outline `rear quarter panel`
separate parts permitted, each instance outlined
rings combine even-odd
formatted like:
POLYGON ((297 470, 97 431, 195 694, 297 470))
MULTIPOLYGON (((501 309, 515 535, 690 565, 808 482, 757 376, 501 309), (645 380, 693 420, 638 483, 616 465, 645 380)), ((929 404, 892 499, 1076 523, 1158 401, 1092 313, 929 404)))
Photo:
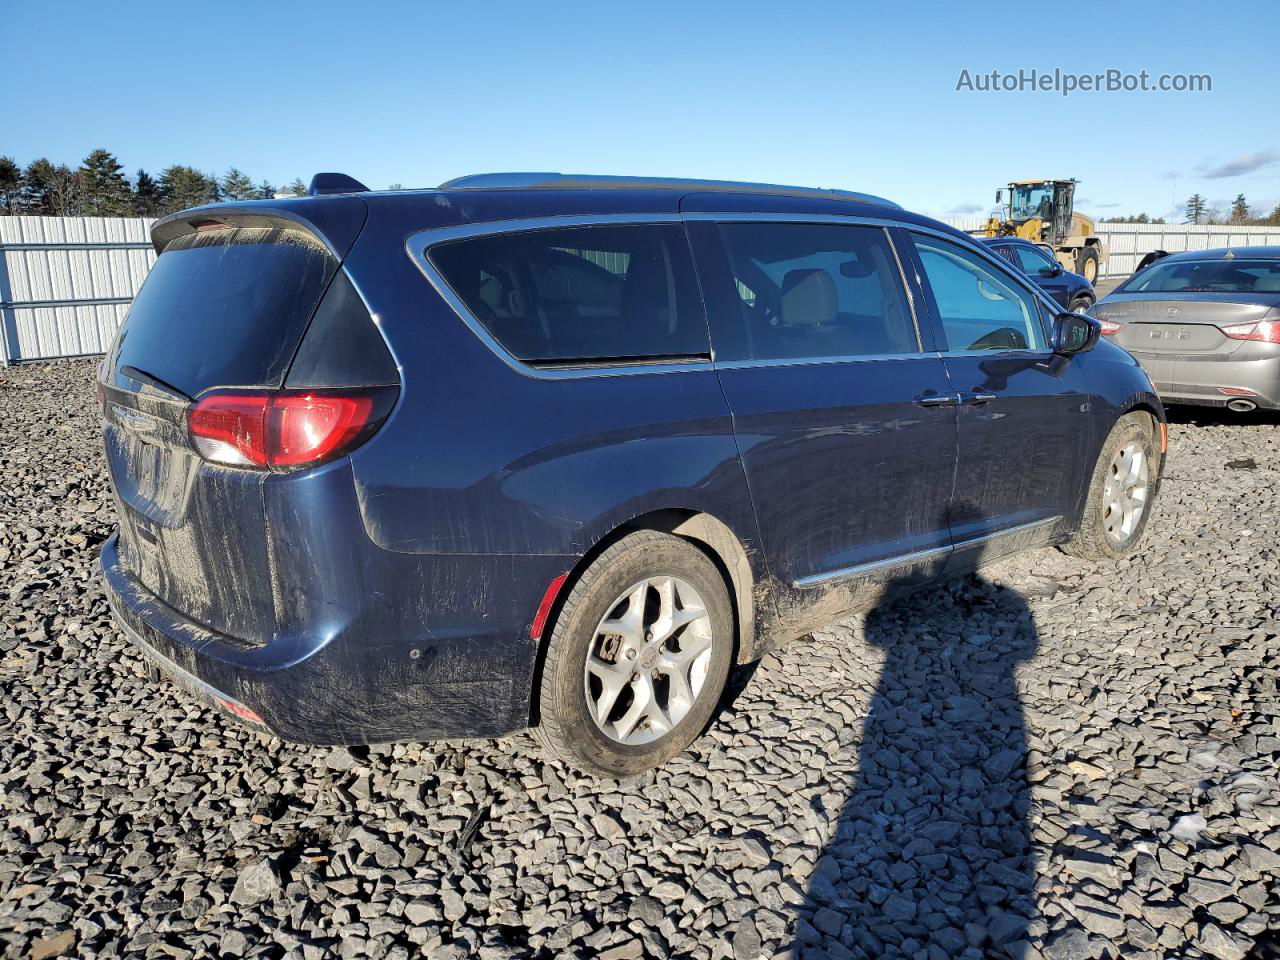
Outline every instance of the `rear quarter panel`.
MULTIPOLYGON (((407 237, 433 224, 422 210, 402 204, 372 207, 369 226, 347 260, 348 270, 375 315, 401 369, 403 386, 398 405, 380 433, 352 457, 357 494, 369 537, 388 551, 439 555, 534 555, 563 557, 570 564, 617 526, 650 511, 676 508, 710 512, 729 527, 743 544, 759 576, 763 571, 745 478, 738 460, 729 412, 714 371, 707 366, 692 370, 546 379, 516 371, 485 345, 432 287, 404 249, 407 237)), ((467 211, 449 210, 440 218, 453 223, 467 211)))

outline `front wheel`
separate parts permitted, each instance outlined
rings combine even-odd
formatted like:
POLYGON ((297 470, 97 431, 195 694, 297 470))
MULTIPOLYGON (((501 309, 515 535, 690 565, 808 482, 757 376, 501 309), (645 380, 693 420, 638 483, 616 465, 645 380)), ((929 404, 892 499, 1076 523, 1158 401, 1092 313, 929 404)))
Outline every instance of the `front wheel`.
POLYGON ((1102 447, 1092 476, 1080 527, 1074 539, 1062 547, 1067 553, 1089 560, 1118 559, 1132 553, 1138 545, 1148 521, 1158 474, 1158 459, 1151 416, 1135 412, 1122 417, 1113 428, 1102 447))
POLYGON ((1077 297, 1072 300, 1069 306, 1069 311, 1073 313, 1084 313, 1092 306, 1094 301, 1088 296, 1083 295, 1077 297))
POLYGON ((548 642, 539 693, 540 721, 535 733, 550 753, 591 774, 625 778, 659 765, 682 751, 708 725, 734 659, 734 620, 725 581, 714 563, 696 547, 678 537, 652 530, 629 534, 607 549, 588 567, 568 595, 548 642))

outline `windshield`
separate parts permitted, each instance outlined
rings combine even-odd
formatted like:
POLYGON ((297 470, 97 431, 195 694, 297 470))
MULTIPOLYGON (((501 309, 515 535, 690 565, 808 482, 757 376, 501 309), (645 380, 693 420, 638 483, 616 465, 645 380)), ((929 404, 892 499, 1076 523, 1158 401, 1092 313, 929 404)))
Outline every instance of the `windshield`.
POLYGON ((1125 292, 1144 293, 1274 293, 1280 296, 1280 260, 1246 260, 1233 258, 1218 260, 1194 260, 1157 262, 1138 274, 1125 288, 1125 292))
POLYGON ((1053 195, 1053 188, 1051 184, 1017 186, 1012 189, 1011 198, 1011 215, 1013 220, 1024 220, 1039 217, 1046 220, 1050 218, 1053 195))

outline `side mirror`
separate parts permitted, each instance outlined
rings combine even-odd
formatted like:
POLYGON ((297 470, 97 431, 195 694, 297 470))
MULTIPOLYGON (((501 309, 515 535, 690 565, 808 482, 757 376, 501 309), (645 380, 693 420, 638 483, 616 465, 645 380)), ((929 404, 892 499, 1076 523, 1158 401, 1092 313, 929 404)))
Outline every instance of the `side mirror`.
POLYGON ((995 199, 995 203, 999 206, 1002 202, 1003 198, 1003 190, 1001 189, 996 191, 995 199))
POLYGON ((1040 276, 1051 278, 1059 276, 1063 273, 1063 268, 1059 265, 1041 267, 1038 272, 1040 276))
POLYGON ((1053 326, 1053 352, 1060 356, 1069 357, 1093 349, 1097 344, 1101 335, 1101 325, 1096 319, 1082 314, 1072 313, 1062 313, 1055 318, 1053 326))

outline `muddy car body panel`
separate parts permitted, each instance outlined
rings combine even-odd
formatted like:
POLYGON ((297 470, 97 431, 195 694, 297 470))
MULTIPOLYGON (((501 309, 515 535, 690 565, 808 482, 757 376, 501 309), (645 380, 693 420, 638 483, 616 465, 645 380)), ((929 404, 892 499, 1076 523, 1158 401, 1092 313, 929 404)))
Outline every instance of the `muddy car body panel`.
POLYGON ((153 231, 162 256, 103 366, 104 434, 121 523, 101 556, 114 611, 146 654, 228 710, 293 741, 346 743, 501 734, 530 724, 543 620, 553 620, 565 584, 622 531, 642 526, 678 533, 713 554, 734 596, 738 661, 878 598, 880 585, 961 572, 971 558, 1064 539, 1078 525, 1087 474, 1112 423, 1128 409, 1163 412, 1138 364, 1110 343, 1067 358, 1049 347, 1055 307, 1031 282, 960 232, 868 197, 664 182, 543 188, 473 184, 423 191, 325 196, 200 208, 162 221, 153 231), (972 351, 944 321, 933 254, 984 272, 1026 313, 1025 343, 972 351), (730 254, 739 240, 757 251, 759 305, 780 296, 779 340, 793 356, 752 360, 733 328, 743 306, 730 254), (873 283, 911 340, 870 349, 841 296, 873 283), (365 417, 321 459, 299 463, 284 440, 299 409, 309 431, 331 427, 316 411, 365 417), (557 356, 547 327, 609 340, 609 356, 557 356), (636 324, 649 324, 663 346, 648 356, 631 344, 636 324), (848 259, 823 266, 796 265, 824 243, 848 259), (185 329, 184 283, 210 292, 185 329), (791 322, 799 309, 821 311, 823 323, 791 322), (514 315, 540 317, 528 330, 503 325, 514 315))

